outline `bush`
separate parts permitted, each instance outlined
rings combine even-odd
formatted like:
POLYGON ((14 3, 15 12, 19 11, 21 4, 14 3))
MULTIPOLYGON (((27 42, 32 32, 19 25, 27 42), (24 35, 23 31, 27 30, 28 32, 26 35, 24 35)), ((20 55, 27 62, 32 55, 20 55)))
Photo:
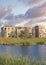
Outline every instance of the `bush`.
POLYGON ((0 56, 0 65, 29 65, 30 61, 29 63, 29 58, 28 57, 24 57, 12 56, 0 56))
POLYGON ((21 42, 22 46, 29 46, 31 44, 28 42, 22 42, 22 44, 21 42))
POLYGON ((37 42, 36 44, 44 45, 46 43, 42 42, 37 42))
POLYGON ((23 56, 14 56, 4 55, 0 55, 0 65, 46 65, 46 59, 41 60, 36 58, 32 58, 27 56, 21 57, 23 56))

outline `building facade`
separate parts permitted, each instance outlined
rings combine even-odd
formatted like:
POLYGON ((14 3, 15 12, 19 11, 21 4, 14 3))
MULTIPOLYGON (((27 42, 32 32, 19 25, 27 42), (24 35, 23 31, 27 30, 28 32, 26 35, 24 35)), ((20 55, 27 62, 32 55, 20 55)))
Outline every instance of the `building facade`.
POLYGON ((29 37, 33 37, 34 39, 34 37, 38 38, 36 37, 41 38, 46 38, 46 28, 44 26, 38 25, 37 26, 31 27, 20 27, 8 26, 1 27, 1 36, 6 37, 16 37, 14 36, 19 37, 21 37, 21 33, 22 31, 26 31, 26 35, 24 36, 29 35, 29 37))
POLYGON ((32 28, 30 27, 16 27, 16 34, 18 38, 21 34, 21 31, 23 31, 27 29, 29 31, 27 31, 32 37, 32 28))
POLYGON ((34 37, 44 38, 42 37, 46 38, 46 28, 44 26, 38 25, 39 26, 35 26, 34 29, 35 30, 34 33, 34 37))
POLYGON ((15 32, 14 31, 14 27, 12 26, 5 26, 1 28, 1 36, 6 37, 10 37, 11 33, 15 32))

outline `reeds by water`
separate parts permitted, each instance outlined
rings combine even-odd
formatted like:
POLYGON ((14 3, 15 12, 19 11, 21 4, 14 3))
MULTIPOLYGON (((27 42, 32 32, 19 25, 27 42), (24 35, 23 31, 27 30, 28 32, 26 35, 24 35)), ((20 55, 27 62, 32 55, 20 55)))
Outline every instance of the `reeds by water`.
POLYGON ((26 56, 27 57, 23 56, 25 57, 19 56, 14 56, 4 55, 0 55, 0 65, 46 65, 46 58, 45 60, 41 60, 40 62, 40 60, 35 58, 31 59, 30 57, 26 56))

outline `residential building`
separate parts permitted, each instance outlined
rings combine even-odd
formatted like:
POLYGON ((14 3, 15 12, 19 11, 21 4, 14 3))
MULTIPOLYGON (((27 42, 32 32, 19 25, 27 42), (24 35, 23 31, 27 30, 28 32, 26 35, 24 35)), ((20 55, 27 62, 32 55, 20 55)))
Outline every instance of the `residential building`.
POLYGON ((36 26, 34 28, 35 32, 34 30, 34 35, 35 37, 44 38, 42 37, 46 38, 46 28, 44 26, 40 25, 36 26))
POLYGON ((1 35, 6 37, 10 37, 10 34, 14 32, 14 27, 12 26, 3 26, 5 27, 1 27, 1 35))
POLYGON ((29 34, 32 35, 32 28, 30 27, 16 27, 16 33, 17 37, 19 37, 21 33, 21 31, 25 31, 23 30, 28 29, 29 34))
POLYGON ((28 36, 29 34, 29 37, 35 37, 44 38, 42 37, 46 38, 46 28, 44 26, 40 25, 37 25, 33 27, 25 27, 27 26, 23 27, 20 27, 8 26, 1 27, 1 36, 6 37, 21 37, 21 35, 22 31, 26 31, 27 32, 26 35, 28 36))

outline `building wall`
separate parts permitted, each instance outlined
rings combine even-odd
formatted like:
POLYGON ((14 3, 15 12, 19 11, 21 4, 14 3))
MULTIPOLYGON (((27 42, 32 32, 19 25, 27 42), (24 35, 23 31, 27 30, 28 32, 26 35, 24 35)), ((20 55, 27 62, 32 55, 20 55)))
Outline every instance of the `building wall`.
POLYGON ((46 37, 46 31, 45 27, 41 26, 39 26, 39 37, 46 37))
POLYGON ((6 37, 10 37, 8 36, 12 33, 10 32, 14 32, 14 27, 10 26, 11 27, 7 26, 5 26, 1 28, 1 35, 6 37))
POLYGON ((29 30, 27 32, 31 35, 29 36, 36 37, 42 38, 42 37, 46 38, 46 31, 45 27, 44 27, 40 25, 32 27, 17 27, 9 26, 5 26, 1 28, 1 36, 8 37, 9 37, 9 34, 12 34, 10 33, 15 31, 16 38, 17 36, 18 38, 21 33, 21 31, 25 31, 23 30, 27 28, 29 30))
POLYGON ((33 35, 32 34, 32 28, 31 27, 16 27, 16 33, 18 38, 21 33, 22 30, 23 32, 25 28, 27 28, 29 30, 29 34, 33 35))
POLYGON ((40 26, 35 26, 35 34, 34 32, 35 36, 36 37, 41 37, 39 38, 46 37, 46 30, 43 26, 39 25, 40 26))

